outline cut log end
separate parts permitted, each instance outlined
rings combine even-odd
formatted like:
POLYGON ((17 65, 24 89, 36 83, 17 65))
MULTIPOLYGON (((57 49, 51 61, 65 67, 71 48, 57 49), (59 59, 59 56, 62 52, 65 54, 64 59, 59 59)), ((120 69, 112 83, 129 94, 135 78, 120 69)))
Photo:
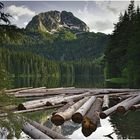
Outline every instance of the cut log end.
POLYGON ((65 121, 63 117, 59 115, 56 114, 51 117, 51 122, 57 126, 62 125, 64 122, 65 121))
POLYGON ((126 110, 123 106, 119 106, 118 108, 117 106, 117 112, 121 113, 125 113, 126 111, 126 110))
POLYGON ((101 112, 99 116, 100 116, 101 119, 104 119, 108 116, 103 112, 101 112))
POLYGON ((78 112, 72 115, 72 121, 76 123, 81 123, 83 119, 83 116, 79 113, 78 112))
POLYGON ((23 104, 19 104, 18 106, 18 110, 26 110, 26 109, 23 104))

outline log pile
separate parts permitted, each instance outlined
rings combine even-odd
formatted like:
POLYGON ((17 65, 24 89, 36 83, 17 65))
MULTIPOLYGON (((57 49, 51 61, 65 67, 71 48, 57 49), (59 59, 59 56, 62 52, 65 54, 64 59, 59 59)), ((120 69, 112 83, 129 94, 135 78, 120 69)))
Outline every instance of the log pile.
MULTIPOLYGON (((86 137, 92 134, 98 127, 100 123, 100 118, 103 119, 114 113, 124 113, 129 110, 133 110, 134 111, 138 109, 140 109, 140 90, 138 89, 90 89, 69 87, 63 88, 65 87, 47 89, 46 87, 33 88, 31 87, 27 87, 25 88, 21 88, 15 89, 5 90, 6 94, 17 97, 17 98, 22 97, 31 98, 32 100, 21 103, 17 106, 18 110, 13 110, 13 113, 17 114, 18 113, 23 113, 52 108, 58 108, 58 110, 54 111, 52 114, 51 119, 52 123, 56 125, 57 126, 62 125, 66 121, 71 120, 75 123, 81 123, 82 128, 82 132, 86 137), (113 100, 115 104, 111 106, 111 104, 112 99, 113 100), (42 98, 37 99, 35 98, 40 97, 42 98)), ((36 122, 32 121, 24 124, 23 131, 27 133, 32 137, 30 138, 54 139, 58 138, 63 139, 67 138, 63 136, 55 133, 43 126, 42 126, 36 122)), ((8 114, 4 113, 0 115, 0 117, 8 116, 6 115, 8 114)))

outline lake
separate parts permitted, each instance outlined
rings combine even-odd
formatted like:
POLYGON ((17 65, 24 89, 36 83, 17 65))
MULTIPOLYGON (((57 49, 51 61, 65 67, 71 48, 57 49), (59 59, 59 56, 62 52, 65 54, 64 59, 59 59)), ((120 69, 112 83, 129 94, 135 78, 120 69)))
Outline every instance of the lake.
MULTIPOLYGON (((101 120, 100 125, 96 131, 92 133, 89 137, 86 138, 91 139, 136 139, 140 138, 140 132, 139 134, 140 128, 140 111, 135 111, 137 112, 129 112, 123 115, 119 114, 115 114, 110 116, 105 119, 101 120), (110 137, 105 136, 109 134, 111 133, 112 133, 111 137, 110 137)), ((70 76, 66 77, 64 76, 58 79, 59 78, 50 77, 44 78, 46 77, 32 77, 28 76, 24 77, 15 77, 13 83, 13 87, 24 87, 31 86, 36 87, 45 86, 49 88, 55 87, 59 87, 72 86, 86 88, 99 88, 104 87, 104 78, 102 75, 90 76, 86 76, 82 75, 80 76, 72 77, 70 76)), ((73 123, 72 121, 68 121, 66 122, 61 126, 57 127, 52 124, 50 120, 50 116, 54 110, 49 110, 47 111, 40 111, 32 113, 29 113, 24 116, 26 116, 52 129, 53 130, 58 132, 73 139, 85 139, 86 137, 82 134, 81 129, 81 125, 73 123)), ((27 134, 26 136, 22 131, 20 138, 27 138, 27 134)))

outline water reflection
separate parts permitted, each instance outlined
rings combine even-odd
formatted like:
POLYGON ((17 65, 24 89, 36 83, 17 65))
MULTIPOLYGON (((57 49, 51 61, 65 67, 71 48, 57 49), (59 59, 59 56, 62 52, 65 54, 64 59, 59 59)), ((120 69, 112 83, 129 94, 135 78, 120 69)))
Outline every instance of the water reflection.
POLYGON ((15 77, 13 81, 13 87, 31 87, 29 86, 36 87, 45 86, 49 88, 56 87, 64 87, 69 86, 82 87, 80 88, 85 87, 103 87, 104 85, 104 79, 103 75, 90 76, 86 75, 79 75, 77 76, 70 76, 54 77, 39 77, 33 76, 15 77))

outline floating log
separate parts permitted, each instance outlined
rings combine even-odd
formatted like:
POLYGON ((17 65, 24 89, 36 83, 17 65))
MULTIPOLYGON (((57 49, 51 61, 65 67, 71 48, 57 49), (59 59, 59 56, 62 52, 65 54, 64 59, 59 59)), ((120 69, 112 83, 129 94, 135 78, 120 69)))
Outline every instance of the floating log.
POLYGON ((41 99, 30 101, 28 101, 18 105, 18 110, 26 110, 40 107, 45 106, 47 101, 58 100, 60 100, 61 97, 61 99, 64 97, 60 96, 55 96, 57 97, 49 98, 41 99))
POLYGON ((129 100, 127 101, 129 102, 125 102, 117 107, 117 112, 124 113, 129 110, 131 106, 132 106, 140 101, 140 95, 137 96, 129 100))
MULTIPOLYGON (((63 106, 63 104, 59 104, 59 105, 50 106, 46 106, 38 108, 30 109, 26 110, 14 111, 11 113, 18 114, 25 113, 38 111, 43 110, 57 108, 63 106)), ((7 113, 2 113, 1 112, 0 117, 5 117, 9 114, 7 113)))
POLYGON ((130 107, 130 110, 135 111, 138 109, 140 109, 140 104, 136 104, 138 105, 134 105, 130 107))
POLYGON ((109 108, 109 96, 108 95, 104 95, 103 99, 103 103, 102 108, 103 111, 109 108))
POLYGON ((36 128, 30 124, 26 122, 25 122, 23 126, 23 129, 22 129, 24 133, 25 133, 31 137, 31 138, 36 139, 51 139, 51 138, 36 128))
POLYGON ((54 131, 53 131, 50 129, 34 121, 30 121, 30 124, 45 134, 54 139, 69 139, 69 138, 62 135, 54 131))
POLYGON ((39 87, 35 88, 27 89, 19 91, 19 93, 26 92, 36 91, 39 90, 46 89, 46 87, 39 87))
POLYGON ((55 113, 63 112, 75 103, 76 102, 70 101, 72 102, 68 102, 68 103, 64 105, 60 108, 51 114, 53 115, 57 114, 55 113))
POLYGON ((83 119, 84 116, 90 108, 92 104, 93 104, 96 99, 96 98, 97 97, 93 96, 91 97, 78 109, 72 116, 72 120, 76 123, 81 123, 83 119))
POLYGON ((129 97, 131 98, 126 98, 128 99, 124 100, 116 105, 100 113, 100 118, 103 119, 104 119, 108 116, 112 114, 116 111, 118 106, 122 105, 124 102, 128 102, 129 100, 133 98, 134 97, 129 97))
POLYGON ((4 90, 6 93, 15 92, 27 89, 31 89, 33 87, 25 87, 21 88, 9 89, 4 90))
POLYGON ((97 129, 97 127, 100 121, 99 114, 101 112, 103 100, 101 98, 97 98, 95 102, 94 102, 92 106, 88 112, 84 117, 82 123, 82 133, 85 134, 83 135, 87 137, 88 136, 97 129))
POLYGON ((69 120, 69 118, 70 120, 75 111, 81 107, 88 99, 90 97, 85 97, 85 98, 77 102, 73 105, 71 106, 63 112, 55 113, 57 114, 53 115, 51 119, 52 123, 53 123, 58 126, 58 125, 62 125, 64 122, 65 121, 69 120))

